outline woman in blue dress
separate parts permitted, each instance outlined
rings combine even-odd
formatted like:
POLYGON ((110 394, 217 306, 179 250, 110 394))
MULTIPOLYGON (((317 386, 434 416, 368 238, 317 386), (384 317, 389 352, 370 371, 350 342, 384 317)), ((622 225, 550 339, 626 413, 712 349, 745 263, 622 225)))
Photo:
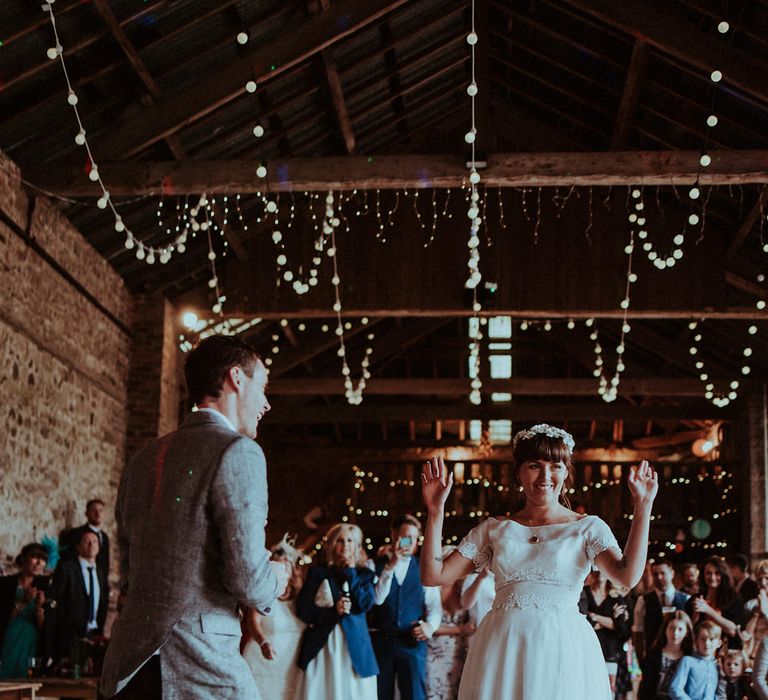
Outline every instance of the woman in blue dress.
POLYGON ((48 552, 41 544, 32 543, 23 547, 15 562, 21 569, 18 574, 2 577, 0 583, 0 633, 2 639, 2 646, 0 650, 0 678, 18 678, 27 676, 30 660, 38 656, 39 631, 44 624, 44 612, 45 594, 35 586, 36 578, 43 574, 48 558, 48 552))

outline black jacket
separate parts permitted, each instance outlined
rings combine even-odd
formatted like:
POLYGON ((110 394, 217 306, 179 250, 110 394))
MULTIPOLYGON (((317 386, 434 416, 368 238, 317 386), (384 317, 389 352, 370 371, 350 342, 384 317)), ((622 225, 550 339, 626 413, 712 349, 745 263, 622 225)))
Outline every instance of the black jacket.
MULTIPOLYGON (((53 656, 59 658, 70 657, 77 640, 86 637, 89 611, 86 586, 79 560, 75 559, 61 562, 55 572, 50 590, 50 596, 56 603, 54 614, 49 617, 47 624, 52 625, 51 638, 53 656)), ((100 589, 100 595, 96 618, 97 624, 96 634, 102 634, 108 610, 109 588, 106 574, 96 566, 96 572, 100 589)))

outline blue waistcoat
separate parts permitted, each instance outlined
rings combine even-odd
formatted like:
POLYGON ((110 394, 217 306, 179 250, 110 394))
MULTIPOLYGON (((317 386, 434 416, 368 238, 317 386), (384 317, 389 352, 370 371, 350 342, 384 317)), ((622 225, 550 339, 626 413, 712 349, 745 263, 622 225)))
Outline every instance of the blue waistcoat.
MULTIPOLYGON (((374 606, 369 615, 369 620, 371 628, 390 633, 401 632, 409 632, 415 623, 424 617, 426 613, 424 588, 421 583, 418 557, 412 557, 405 578, 401 586, 393 573, 390 591, 385 601, 380 605, 374 606)), ((388 559, 384 557, 376 560, 376 573, 380 576, 388 559)))

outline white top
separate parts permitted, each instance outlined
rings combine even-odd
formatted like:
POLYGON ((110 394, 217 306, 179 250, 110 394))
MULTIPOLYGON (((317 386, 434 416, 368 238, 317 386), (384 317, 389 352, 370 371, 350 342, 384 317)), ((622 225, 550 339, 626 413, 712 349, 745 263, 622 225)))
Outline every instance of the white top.
POLYGON ((90 597, 90 583, 89 568, 93 569, 94 597, 93 618, 88 620, 87 628, 89 631, 97 628, 96 614, 99 608, 100 598, 100 588, 97 570, 95 562, 91 563, 81 557, 77 557, 79 562, 83 576, 86 593, 90 597))

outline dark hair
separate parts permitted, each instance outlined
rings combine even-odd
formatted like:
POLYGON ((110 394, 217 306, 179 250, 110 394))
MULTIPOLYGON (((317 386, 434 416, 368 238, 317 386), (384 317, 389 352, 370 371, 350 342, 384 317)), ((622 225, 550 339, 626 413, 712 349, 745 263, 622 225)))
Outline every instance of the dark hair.
POLYGON ((36 556, 43 559, 47 562, 49 557, 48 551, 42 544, 35 542, 26 545, 22 548, 19 554, 15 559, 15 563, 19 566, 23 565, 24 560, 32 556, 36 556))
POLYGON ((227 375, 231 368, 238 366, 251 378, 257 363, 261 362, 261 357, 253 346, 238 337, 214 335, 201 340, 188 355, 184 369, 190 401, 194 404, 200 404, 206 397, 219 398, 227 375))
POLYGON ((676 571, 674 566, 671 561, 665 558, 655 559, 651 564, 651 568, 658 566, 667 566, 674 574, 676 571))
POLYGON ((567 490, 574 484, 574 469, 572 461, 572 454, 570 449, 561 438, 549 436, 541 433, 526 439, 519 439, 513 448, 513 463, 512 474, 514 483, 519 486, 519 479, 518 475, 520 466, 527 461, 541 460, 554 463, 562 461, 567 470, 567 474, 560 497, 568 507, 567 490))
POLYGON ((84 528, 81 532, 75 543, 74 542, 75 546, 79 546, 85 535, 94 535, 99 541, 100 546, 101 544, 98 534, 89 528, 84 528))
POLYGON ((729 555, 726 555, 725 560, 728 565, 737 567, 743 571, 747 571, 749 567, 749 563, 747 558, 744 554, 738 553, 734 553, 729 555))
POLYGON ((714 566, 722 578, 720 584, 717 588, 715 599, 716 603, 720 610, 724 610, 738 599, 738 594, 734 588, 732 576, 725 561, 717 556, 712 556, 703 562, 701 569, 702 588, 702 592, 705 597, 707 596, 707 589, 705 577, 705 569, 707 565, 714 566))
POLYGON ((88 500, 86 504, 86 511, 90 509, 92 505, 99 504, 100 504, 105 507, 105 505, 104 501, 99 498, 95 498, 88 500))
POLYGON ((421 523, 415 516, 408 514, 402 514, 394 518, 391 523, 391 531, 397 531, 404 525, 411 525, 417 528, 421 534, 421 523))
POLYGON ((673 615, 664 618, 663 623, 655 640, 650 648, 648 653, 661 652, 666 644, 666 631, 669 625, 674 622, 681 622, 686 626, 687 630, 686 636, 681 643, 681 648, 684 655, 690 655, 693 651, 693 644, 694 634, 692 621, 687 613, 681 610, 677 610, 673 615))

